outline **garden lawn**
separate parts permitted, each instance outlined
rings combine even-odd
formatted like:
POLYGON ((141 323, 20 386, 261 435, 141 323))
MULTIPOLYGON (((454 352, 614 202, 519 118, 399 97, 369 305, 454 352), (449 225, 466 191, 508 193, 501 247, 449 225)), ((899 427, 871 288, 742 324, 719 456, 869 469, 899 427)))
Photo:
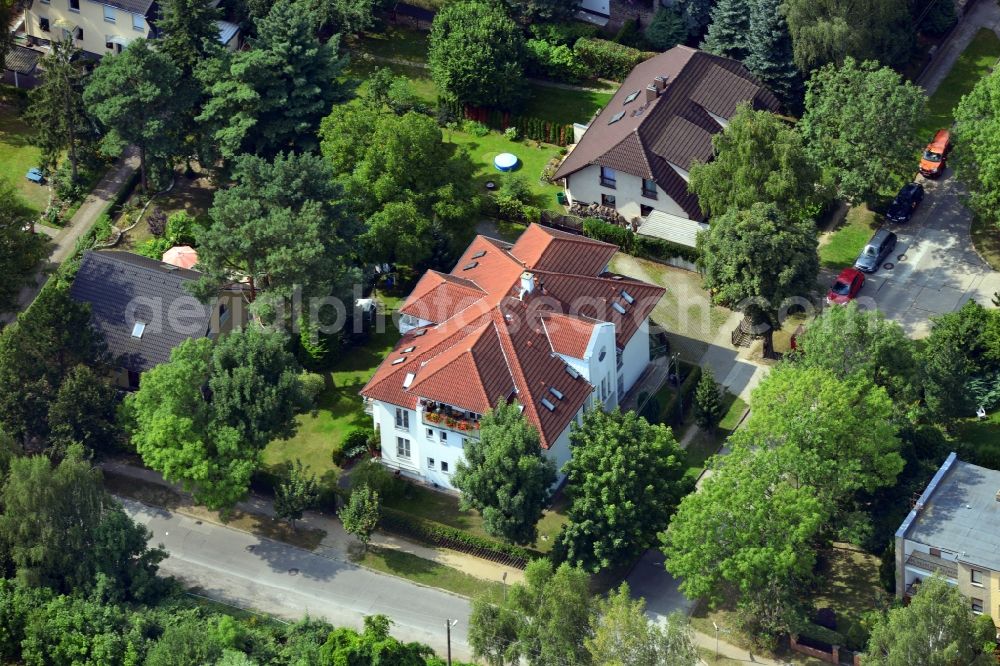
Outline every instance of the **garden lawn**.
POLYGON ((974 214, 971 229, 972 240, 976 250, 985 261, 995 270, 1000 270, 1000 228, 996 223, 974 214))
MULTIPOLYGON (((715 432, 707 432, 700 429, 686 446, 687 456, 686 462, 687 466, 686 475, 694 479, 700 476, 707 460, 721 449, 725 442, 738 425, 748 407, 744 400, 726 391, 723 398, 723 404, 726 411, 715 432)), ((693 422, 693 409, 689 419, 693 422)))
POLYGON ((597 112, 606 105, 614 94, 614 90, 602 92, 560 88, 532 82, 529 85, 530 97, 521 112, 524 115, 542 118, 556 123, 567 124, 575 123, 588 124, 597 112))
POLYGON ((973 418, 962 420, 958 427, 958 439, 974 449, 983 448, 996 449, 1000 440, 1000 409, 990 414, 983 420, 973 418))
POLYGON ((953 113, 962 97, 970 91, 979 80, 989 73, 1000 57, 1000 39, 991 29, 982 28, 959 57, 950 72, 935 92, 928 100, 928 115, 925 122, 921 125, 919 138, 923 142, 928 141, 937 129, 950 127, 954 121, 953 113))
POLYGON ((474 597, 490 589, 495 593, 501 593, 502 583, 485 581, 448 566, 401 551, 378 547, 371 547, 366 551, 352 554, 352 560, 356 563, 371 569, 405 578, 420 584, 446 590, 467 597, 474 597))
MULTIPOLYGON (((888 593, 880 586, 879 577, 880 558, 850 544, 835 542, 830 550, 825 553, 828 564, 817 573, 821 582, 818 591, 812 597, 811 602, 817 609, 826 607, 833 610, 837 617, 837 632, 845 637, 847 648, 855 650, 862 649, 867 641, 867 632, 862 625, 863 615, 875 608, 883 607, 888 593)), ((824 639, 818 634, 815 638, 824 639)))
POLYGON ((30 208, 39 214, 44 210, 48 200, 49 190, 47 186, 33 183, 27 180, 25 175, 29 169, 39 165, 40 150, 29 142, 31 130, 11 107, 0 106, 0 177, 10 182, 21 195, 30 208))
POLYGON ((383 33, 369 32, 365 33, 350 44, 353 51, 379 57, 425 63, 427 59, 428 43, 427 33, 405 26, 389 25, 383 33))
POLYGON ((861 250, 880 224, 879 216, 864 205, 851 207, 843 224, 821 241, 819 249, 819 256, 822 265, 827 268, 838 269, 853 266, 861 250))
POLYGON ((477 168, 473 176, 483 192, 487 181, 491 180, 498 184, 512 175, 523 179, 530 187, 535 197, 534 205, 560 213, 564 213, 564 208, 557 203, 556 194, 563 189, 557 185, 541 182, 541 174, 548 162, 559 154, 559 148, 548 144, 537 144, 533 141, 511 141, 500 133, 492 132, 480 138, 464 132, 444 129, 444 140, 466 149, 477 168), (509 175, 497 171, 493 164, 493 160, 498 154, 507 152, 512 153, 520 159, 519 167, 509 175))
POLYGON ((373 374, 378 365, 399 339, 400 334, 391 320, 391 313, 399 306, 400 298, 379 295, 385 306, 385 331, 374 333, 364 345, 343 350, 341 358, 334 371, 323 373, 327 381, 327 387, 319 397, 316 410, 296 416, 298 426, 297 433, 289 440, 274 440, 264 449, 264 464, 272 468, 297 459, 332 487, 340 470, 332 461, 332 454, 341 447, 348 434, 355 429, 372 427, 372 417, 364 412, 362 399, 357 393, 373 374))

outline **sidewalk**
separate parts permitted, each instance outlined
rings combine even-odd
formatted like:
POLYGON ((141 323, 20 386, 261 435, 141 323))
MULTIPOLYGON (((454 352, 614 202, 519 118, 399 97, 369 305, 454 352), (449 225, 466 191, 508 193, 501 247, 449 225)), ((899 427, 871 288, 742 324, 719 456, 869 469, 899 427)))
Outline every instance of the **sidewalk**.
MULTIPOLYGON (((44 233, 52 238, 52 248, 48 260, 35 275, 35 284, 23 287, 18 298, 18 313, 27 308, 47 281, 50 274, 71 256, 79 239, 87 233, 127 181, 140 166, 137 149, 129 148, 113 169, 108 172, 88 195, 72 218, 64 228, 52 234, 49 229, 43 229, 44 233)), ((17 312, 0 314, 0 322, 9 322, 15 320, 17 312)))
MULTIPOLYGON (((524 581, 524 571, 448 549, 431 547, 381 532, 373 534, 370 544, 381 548, 400 551, 453 568, 474 577, 493 582, 500 582, 506 572, 508 584, 524 581)), ((352 563, 350 555, 351 547, 357 548, 357 539, 346 532, 339 520, 317 512, 309 511, 297 522, 300 526, 322 531, 325 535, 314 552, 329 558, 352 563)), ((186 493, 178 486, 165 481, 158 472, 119 461, 110 461, 99 464, 102 469, 121 475, 165 486, 187 497, 186 493)), ((247 500, 237 504, 237 508, 248 513, 271 517, 275 515, 272 503, 261 497, 252 495, 247 500)))
POLYGON ((932 95, 951 70, 960 55, 964 51, 981 28, 990 28, 1000 36, 1000 7, 996 0, 979 0, 960 20, 952 34, 935 55, 929 65, 917 81, 925 90, 928 95, 932 95))

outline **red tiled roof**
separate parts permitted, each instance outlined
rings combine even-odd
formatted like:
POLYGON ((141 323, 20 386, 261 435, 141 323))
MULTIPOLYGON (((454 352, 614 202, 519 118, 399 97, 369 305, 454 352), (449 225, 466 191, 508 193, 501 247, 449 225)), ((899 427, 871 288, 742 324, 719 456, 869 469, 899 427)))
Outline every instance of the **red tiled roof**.
POLYGON ((651 178, 694 219, 704 219, 695 196, 687 192, 687 183, 671 168, 670 163, 686 171, 698 160, 707 161, 711 156, 710 136, 723 130, 711 114, 728 120, 739 103, 748 102, 756 109, 778 110, 779 102, 740 62, 682 46, 677 46, 636 66, 607 105, 591 123, 581 140, 567 156, 555 173, 555 178, 564 178, 590 165, 602 165, 643 178, 651 178), (645 90, 658 76, 667 79, 665 90, 649 102, 645 90), (624 101, 635 92, 639 93, 631 102, 624 101), (609 122, 616 115, 625 112, 616 122, 609 122))
POLYGON ((615 321, 617 344, 624 347, 664 290, 653 285, 601 273, 614 253, 615 246, 531 224, 514 246, 477 236, 449 275, 430 271, 419 282, 401 309, 438 323, 406 333, 360 392, 367 398, 414 409, 419 396, 480 414, 512 394, 522 404, 527 418, 538 427, 543 447, 551 446, 594 389, 590 383, 565 371, 565 364, 553 351, 581 358, 597 321, 615 321), (520 299, 520 277, 526 268, 536 275, 536 290, 520 299), (451 313, 440 321, 414 312, 419 305, 433 303, 436 312, 451 313), (589 311, 573 312, 583 298, 589 311), (623 317, 612 305, 617 302, 627 313, 623 317), (620 293, 625 289, 634 302, 630 303, 620 293), (555 408, 550 411, 542 402, 542 398, 555 408))

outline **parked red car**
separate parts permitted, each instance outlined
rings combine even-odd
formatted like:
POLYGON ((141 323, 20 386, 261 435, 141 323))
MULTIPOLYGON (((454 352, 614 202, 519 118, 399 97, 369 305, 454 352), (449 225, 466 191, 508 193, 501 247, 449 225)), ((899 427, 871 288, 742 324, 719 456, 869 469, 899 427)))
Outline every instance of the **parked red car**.
POLYGON ((865 280, 864 274, 860 270, 850 267, 842 270, 834 282, 827 296, 827 303, 832 304, 843 305, 854 299, 860 291, 864 284, 865 280))

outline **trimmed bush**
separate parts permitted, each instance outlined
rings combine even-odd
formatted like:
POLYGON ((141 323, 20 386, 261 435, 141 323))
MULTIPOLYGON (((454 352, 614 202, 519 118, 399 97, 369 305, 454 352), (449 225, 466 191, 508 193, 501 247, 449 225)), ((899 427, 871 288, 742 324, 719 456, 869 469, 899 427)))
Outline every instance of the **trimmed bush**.
POLYGON ((673 258, 677 258, 694 263, 698 261, 700 255, 695 248, 648 236, 636 235, 635 255, 652 260, 665 261, 673 258))
MULTIPOLYGON (((701 366, 680 362, 682 376, 686 368, 690 370, 687 375, 681 382, 679 394, 682 403, 681 412, 682 416, 692 407, 695 389, 701 376, 701 366)), ((681 425, 677 417, 677 407, 678 393, 674 391, 664 402, 660 411, 660 422, 677 427, 681 425)))
POLYGON ((655 54, 643 51, 607 40, 592 38, 581 38, 574 44, 574 51, 591 73, 599 77, 620 81, 624 80, 634 67, 655 54))
POLYGON ((488 559, 503 558, 512 565, 522 568, 532 560, 538 558, 540 554, 519 546, 507 544, 491 539, 470 534, 464 531, 383 506, 383 511, 380 523, 380 528, 435 545, 445 547, 479 556, 488 559))
POLYGON ((325 378, 320 374, 308 372, 304 372, 299 375, 299 382, 305 397, 310 405, 315 405, 318 397, 325 389, 326 383, 325 378))
POLYGON ((636 246, 636 235, 629 229, 611 224, 598 219, 588 218, 583 221, 583 234, 588 237, 617 245, 623 252, 633 253, 636 246))
POLYGON ((529 75, 548 78, 565 82, 577 82, 583 79, 587 73, 586 68, 577 55, 569 46, 562 44, 555 44, 537 39, 531 39, 526 42, 527 57, 526 66, 529 75))

